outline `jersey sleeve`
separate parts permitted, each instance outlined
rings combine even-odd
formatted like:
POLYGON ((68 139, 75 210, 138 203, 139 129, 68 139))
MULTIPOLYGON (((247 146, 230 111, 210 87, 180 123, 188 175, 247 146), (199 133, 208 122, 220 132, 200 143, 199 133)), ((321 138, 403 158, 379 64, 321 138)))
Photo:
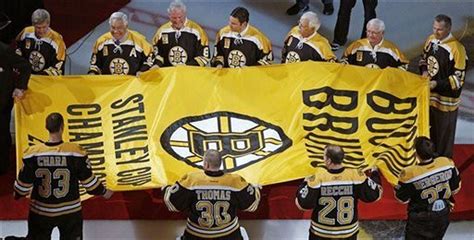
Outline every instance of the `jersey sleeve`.
MULTIPOLYGON (((357 192, 358 198, 364 202, 372 202, 376 201, 380 199, 382 194, 382 187, 380 183, 381 183, 380 176, 378 171, 373 171, 370 177, 367 177, 361 185, 357 188, 357 192)), ((365 174, 362 172, 360 172, 360 174, 365 174)))
POLYGON ((106 190, 102 183, 93 172, 92 172, 90 163, 87 157, 87 155, 83 156, 85 157, 77 157, 77 166, 76 164, 78 174, 78 178, 80 182, 84 187, 89 194, 94 195, 103 195, 106 191, 106 190))
POLYGON ((193 192, 182 185, 180 183, 181 181, 185 181, 188 176, 186 174, 181 180, 177 181, 174 185, 170 186, 165 189, 164 197, 164 201, 168 209, 171 211, 177 212, 182 211, 186 211, 190 209, 190 206, 192 202, 191 200, 193 193, 193 192))
POLYGON ((458 193, 461 188, 461 180, 458 169, 455 167, 453 167, 452 172, 452 176, 450 180, 449 181, 450 188, 453 195, 458 193))
POLYGON ((258 64, 261 65, 269 65, 272 63, 273 59, 273 55, 271 43, 269 39, 264 36, 262 36, 262 48, 259 52, 258 55, 258 64))
POLYGON ((23 167, 21 168, 17 178, 14 184, 14 190, 18 196, 25 196, 29 195, 32 189, 33 183, 35 178, 35 174, 33 171, 33 169, 29 163, 30 159, 32 158, 24 158, 23 161, 23 167))
POLYGON ((197 52, 197 56, 191 61, 191 65, 199 66, 203 67, 208 65, 210 61, 210 55, 208 37, 207 35, 202 28, 198 28, 198 29, 200 36, 200 41, 196 41, 196 45, 195 48, 197 52))
POLYGON ((307 210, 315 208, 317 206, 317 202, 316 199, 318 199, 320 195, 320 186, 317 181, 314 175, 302 182, 298 188, 298 189, 296 193, 296 200, 295 200, 298 207, 299 208, 303 210, 307 210))
POLYGON ((349 45, 344 52, 342 57, 341 59, 341 63, 346 64, 355 64, 355 53, 354 55, 353 50, 355 47, 356 42, 354 42, 349 45))
POLYGON ((292 37, 291 34, 291 30, 287 35, 284 42, 281 55, 281 63, 285 63, 286 61, 286 57, 288 53, 288 43, 292 37))
MULTIPOLYGON (((91 58, 90 62, 90 66, 88 72, 88 74, 102 74, 103 63, 102 50, 99 50, 99 45, 101 44, 97 41, 94 46, 93 49, 91 58)), ((108 46, 104 46, 104 48, 106 47, 108 46)))
POLYGON ((452 74, 448 77, 449 83, 449 87, 454 91, 461 89, 464 84, 465 78, 467 61, 467 57, 465 49, 460 43, 457 43, 457 48, 453 51, 454 55, 454 73, 452 74))
POLYGON ((53 62, 53 65, 48 68, 43 70, 44 73, 51 76, 55 76, 64 75, 66 52, 66 46, 63 39, 61 35, 59 35, 55 41, 58 45, 58 49, 56 53, 56 56, 52 58, 53 62))
POLYGON ((224 60, 223 43, 223 39, 220 39, 220 33, 218 32, 215 39, 216 42, 214 48, 214 56, 211 62, 211 66, 217 67, 216 66, 220 65, 224 66, 224 60))
MULTIPOLYGON (((241 190, 237 192, 234 193, 237 200, 237 208, 241 209, 242 210, 251 212, 255 211, 258 207, 260 200, 260 193, 259 188, 254 186, 250 184, 247 184, 247 186, 241 190)), ((246 182, 242 177, 240 181, 246 182)))
POLYGON ((411 195, 416 192, 415 191, 413 184, 404 182, 403 179, 406 174, 406 170, 402 170, 400 174, 399 179, 397 184, 394 188, 395 192, 395 198, 399 201, 405 204, 407 204, 410 200, 412 196, 411 195))

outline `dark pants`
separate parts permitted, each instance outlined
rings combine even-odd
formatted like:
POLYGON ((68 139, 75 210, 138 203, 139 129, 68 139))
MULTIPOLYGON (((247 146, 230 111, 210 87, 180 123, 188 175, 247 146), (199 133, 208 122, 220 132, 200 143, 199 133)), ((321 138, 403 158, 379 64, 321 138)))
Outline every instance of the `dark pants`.
POLYGON ((10 153, 12 145, 12 141, 10 131, 10 127, 11 113, 13 105, 12 92, 7 89, 2 89, 0 92, 0 175, 1 175, 7 172, 10 164, 10 153))
POLYGON ((82 236, 83 222, 82 213, 78 212, 56 217, 48 217, 39 215, 30 211, 28 221, 28 233, 27 240, 50 240, 53 228, 58 227, 60 234, 60 240, 82 240, 82 236))
MULTIPOLYGON (((308 5, 309 4, 309 0, 296 0, 296 2, 299 6, 301 10, 302 9, 308 5)), ((325 4, 333 3, 333 0, 321 0, 322 3, 325 4)))
MULTIPOLYGON (((334 32, 334 36, 333 43, 336 43, 342 46, 347 42, 347 38, 350 22, 351 12, 356 3, 356 0, 341 0, 339 9, 338 16, 334 32)), ((364 24, 362 33, 361 38, 366 38, 366 25, 368 21, 376 17, 376 12, 375 10, 379 0, 363 0, 364 10, 364 24)))
POLYGON ((419 240, 428 239, 433 240, 442 239, 448 227, 449 223, 449 210, 439 212, 427 212, 413 213, 409 213, 408 219, 405 231, 405 236, 406 240, 419 240))
POLYGON ((444 112, 430 106, 430 133, 431 139, 435 145, 436 151, 439 156, 444 156, 452 159, 453 149, 455 138, 456 127, 458 110, 450 112, 444 112))

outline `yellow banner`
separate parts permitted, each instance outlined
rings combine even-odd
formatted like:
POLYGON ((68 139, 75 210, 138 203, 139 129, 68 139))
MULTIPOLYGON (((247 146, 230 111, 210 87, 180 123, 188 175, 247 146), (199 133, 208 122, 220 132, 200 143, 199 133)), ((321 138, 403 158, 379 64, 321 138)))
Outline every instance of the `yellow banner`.
POLYGON ((402 168, 414 163, 413 139, 419 135, 428 135, 428 109, 429 91, 427 81, 416 75, 396 69, 379 70, 329 63, 306 62, 294 64, 219 70, 210 68, 183 67, 167 68, 147 72, 139 78, 131 76, 68 76, 62 77, 32 76, 25 99, 16 105, 16 118, 18 163, 20 167, 22 153, 28 146, 46 140, 48 135, 44 125, 44 119, 50 112, 61 112, 65 118, 64 140, 77 143, 87 149, 94 172, 107 181, 107 186, 114 190, 131 190, 157 187, 172 183, 186 173, 202 167, 202 156, 205 149, 219 149, 223 154, 225 170, 239 173, 251 182, 265 185, 297 179, 312 174, 314 167, 324 165, 322 158, 324 145, 333 144, 342 146, 346 153, 345 163, 347 167, 363 168, 375 164, 381 168, 385 177, 393 184, 402 168))

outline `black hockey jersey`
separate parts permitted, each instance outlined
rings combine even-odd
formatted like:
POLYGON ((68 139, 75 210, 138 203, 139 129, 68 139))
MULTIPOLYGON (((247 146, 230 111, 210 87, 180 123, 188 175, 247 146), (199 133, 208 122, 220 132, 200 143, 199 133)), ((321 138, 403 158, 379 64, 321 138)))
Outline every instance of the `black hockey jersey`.
POLYGON ((452 160, 445 157, 439 157, 430 161, 407 167, 400 174, 398 184, 395 188, 395 195, 398 200, 404 203, 409 203, 408 208, 408 212, 421 212, 437 210, 433 208, 439 207, 432 204, 439 199, 445 200, 450 205, 454 204, 451 200, 453 195, 459 191, 461 187, 461 181, 459 173, 452 160))
POLYGON ((351 43, 345 51, 341 60, 341 62, 348 64, 361 66, 365 66, 371 68, 381 68, 392 67, 407 70, 408 64, 409 61, 405 58, 404 54, 400 51, 396 45, 389 41, 384 39, 378 44, 374 47, 372 47, 367 38, 364 38, 351 43))
POLYGON ((343 168, 335 170, 327 170, 323 168, 317 168, 315 175, 308 178, 298 189, 296 198, 299 209, 313 209, 310 231, 310 239, 314 239, 318 237, 329 238, 347 238, 357 234, 359 229, 358 220, 358 200, 369 202, 377 201, 381 196, 380 177, 377 172, 373 172, 372 179, 365 176, 362 171, 355 169, 343 168))
POLYGON ((312 60, 313 61, 320 61, 335 62, 337 58, 332 51, 328 40, 316 32, 307 38, 303 38, 299 32, 298 25, 289 32, 285 41, 284 46, 282 50, 282 63, 289 63, 312 60))
POLYGON ((137 72, 143 72, 148 70, 155 65, 155 57, 154 57, 151 44, 147 42, 145 37, 139 33, 131 30, 128 30, 122 42, 114 40, 110 32, 102 35, 96 42, 93 48, 93 52, 90 63, 89 73, 100 74, 127 75, 136 75, 137 72))
POLYGON ((46 36, 41 38, 36 38, 34 27, 30 26, 23 29, 23 31, 17 36, 16 41, 17 46, 16 53, 30 62, 33 74, 50 75, 64 75, 64 65, 66 53, 66 47, 61 35, 50 28, 46 36))
POLYGON ((184 235, 187 239, 224 239, 228 240, 241 239, 240 230, 237 214, 237 209, 248 211, 256 211, 260 200, 260 193, 258 188, 251 185, 244 180, 241 176, 234 174, 228 174, 221 171, 215 172, 206 171, 187 174, 175 184, 165 190, 164 200, 167 206, 170 211, 186 211, 188 214, 187 223, 184 235))
POLYGON ((438 41, 432 34, 427 40, 423 52, 423 58, 427 64, 427 68, 421 70, 427 70, 431 79, 437 81, 437 86, 431 91, 430 100, 430 106, 434 107, 442 111, 448 112, 458 109, 460 102, 460 95, 465 79, 465 72, 467 65, 467 56, 464 46, 450 34, 444 40, 438 41))
POLYGON ((158 61, 163 62, 163 66, 189 65, 200 66, 206 66, 210 60, 210 54, 209 50, 208 37, 204 30, 195 22, 187 19, 182 29, 177 30, 172 27, 171 22, 166 23, 159 28, 154 36, 153 41, 154 51, 158 61))
POLYGON ((106 190, 99 179, 93 174, 85 152, 78 144, 58 142, 60 143, 48 143, 37 145, 30 147, 25 151, 23 159, 23 166, 14 185, 15 192, 20 196, 25 196, 31 193, 30 211, 43 216, 54 217, 76 212, 81 211, 81 206, 79 190, 79 183, 81 183, 89 194, 98 195, 104 194, 106 190))
POLYGON ((273 61, 273 57, 272 48, 270 40, 257 29, 252 26, 248 25, 246 29, 240 33, 232 32, 229 26, 223 27, 217 34, 214 55, 212 62, 213 66, 221 65, 227 68, 237 68, 245 66, 268 65, 273 61))

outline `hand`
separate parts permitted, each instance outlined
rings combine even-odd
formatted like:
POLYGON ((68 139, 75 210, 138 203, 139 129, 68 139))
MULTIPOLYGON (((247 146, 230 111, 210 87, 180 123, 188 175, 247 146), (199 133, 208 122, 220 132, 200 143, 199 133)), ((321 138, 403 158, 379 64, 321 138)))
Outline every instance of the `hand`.
POLYGON ((379 172, 379 170, 377 166, 375 165, 371 166, 373 167, 368 167, 363 170, 364 174, 369 177, 372 176, 373 173, 375 172, 379 172))
POLYGON ((427 66, 428 65, 426 60, 422 58, 422 59, 419 60, 419 66, 427 66))
POLYGON ((430 83, 430 88, 431 90, 435 88, 437 86, 437 82, 433 80, 431 80, 430 83))
POLYGON ((218 69, 222 69, 223 67, 224 66, 220 64, 215 67, 218 69))
POLYGON ((103 196, 103 198, 108 199, 110 199, 114 192, 108 189, 107 189, 105 193, 101 196, 103 196))
POLYGON ((25 90, 17 88, 15 88, 12 94, 12 97, 16 100, 20 100, 24 98, 24 92, 25 90))
POLYGON ((423 71, 422 76, 425 77, 429 77, 429 75, 428 71, 423 71))

